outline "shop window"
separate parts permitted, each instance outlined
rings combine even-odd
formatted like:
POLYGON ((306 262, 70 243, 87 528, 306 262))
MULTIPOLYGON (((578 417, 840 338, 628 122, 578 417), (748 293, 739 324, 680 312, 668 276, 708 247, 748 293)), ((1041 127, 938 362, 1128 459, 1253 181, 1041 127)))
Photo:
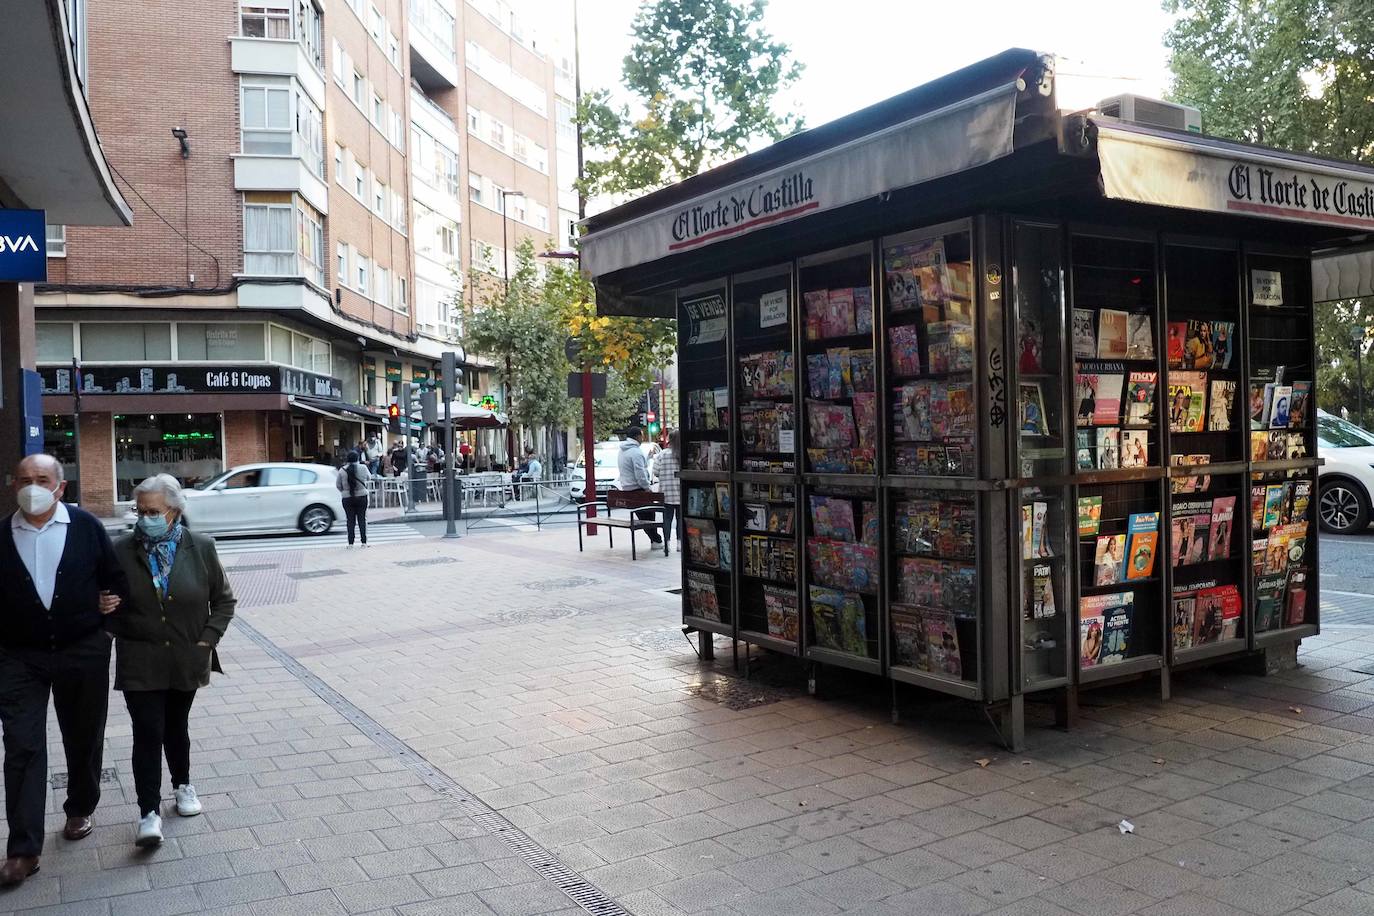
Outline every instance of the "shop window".
POLYGON ((71 415, 45 415, 43 425, 43 452, 56 458, 62 466, 67 485, 63 498, 65 502, 80 502, 79 484, 74 431, 74 422, 71 415))
POLYGON ((211 323, 177 323, 178 360, 198 360, 215 362, 231 360, 264 360, 263 325, 258 323, 215 322, 211 323))
POLYGON ((116 415, 114 419, 116 498, 121 501, 131 500, 133 488, 150 476, 160 473, 172 474, 185 486, 195 487, 214 480, 224 469, 221 421, 217 413, 201 414, 158 414, 116 415))
POLYGON ((82 324, 81 343, 81 356, 84 361, 114 361, 171 360, 171 328, 169 323, 108 323, 88 322, 82 324))
POLYGON ((35 327, 36 337, 36 356, 38 363, 53 362, 69 363, 74 355, 73 333, 74 325, 69 322, 38 322, 35 327))

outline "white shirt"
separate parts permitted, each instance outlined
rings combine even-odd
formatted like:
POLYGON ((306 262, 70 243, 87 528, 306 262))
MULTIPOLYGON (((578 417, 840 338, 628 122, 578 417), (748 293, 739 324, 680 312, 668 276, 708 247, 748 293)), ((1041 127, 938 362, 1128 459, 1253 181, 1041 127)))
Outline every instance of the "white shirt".
POLYGON ((50 609, 55 589, 56 573, 65 548, 70 519, 66 505, 58 501, 53 516, 40 528, 35 528, 18 510, 12 515, 11 525, 13 540, 17 551, 34 584, 37 593, 45 608, 50 609))

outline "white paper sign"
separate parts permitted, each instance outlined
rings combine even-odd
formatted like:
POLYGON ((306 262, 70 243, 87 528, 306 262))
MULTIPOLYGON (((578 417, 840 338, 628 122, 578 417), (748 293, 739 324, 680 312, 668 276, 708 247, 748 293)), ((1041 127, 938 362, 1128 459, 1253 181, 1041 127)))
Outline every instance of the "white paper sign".
POLYGON ((1283 306, 1282 277, 1281 272, 1271 270, 1251 269, 1252 291, 1252 301, 1255 306, 1283 306))
POLYGON ((765 328, 780 325, 787 323, 787 293, 785 289, 763 294, 760 300, 760 327, 765 328))
POLYGON ((795 449, 794 430, 779 430, 779 451, 783 453, 792 453, 795 449))

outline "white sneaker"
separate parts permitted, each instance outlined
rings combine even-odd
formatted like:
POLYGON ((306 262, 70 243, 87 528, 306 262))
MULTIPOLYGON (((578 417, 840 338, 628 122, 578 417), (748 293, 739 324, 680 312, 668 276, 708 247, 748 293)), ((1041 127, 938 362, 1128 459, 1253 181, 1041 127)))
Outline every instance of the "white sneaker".
POLYGON ((136 846, 143 848, 149 848, 158 846, 163 842, 162 822, 158 813, 154 811, 147 814, 139 820, 137 825, 136 846))
POLYGON ((194 786, 190 784, 186 784, 174 789, 175 806, 178 814, 184 817, 190 817, 198 815, 202 812, 202 805, 197 796, 194 786))

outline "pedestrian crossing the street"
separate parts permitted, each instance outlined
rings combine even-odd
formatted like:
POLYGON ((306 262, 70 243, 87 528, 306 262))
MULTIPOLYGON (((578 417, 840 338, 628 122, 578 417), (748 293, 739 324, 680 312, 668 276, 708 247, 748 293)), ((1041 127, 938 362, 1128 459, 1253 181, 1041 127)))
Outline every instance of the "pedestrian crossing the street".
MULTIPOLYGON (((303 534, 248 537, 217 536, 215 540, 218 553, 223 556, 305 550, 343 549, 347 543, 346 531, 340 525, 326 535, 313 536, 303 534)), ((419 540, 423 540, 425 536, 412 526, 404 524, 369 525, 368 536, 369 544, 377 547, 419 540)))

